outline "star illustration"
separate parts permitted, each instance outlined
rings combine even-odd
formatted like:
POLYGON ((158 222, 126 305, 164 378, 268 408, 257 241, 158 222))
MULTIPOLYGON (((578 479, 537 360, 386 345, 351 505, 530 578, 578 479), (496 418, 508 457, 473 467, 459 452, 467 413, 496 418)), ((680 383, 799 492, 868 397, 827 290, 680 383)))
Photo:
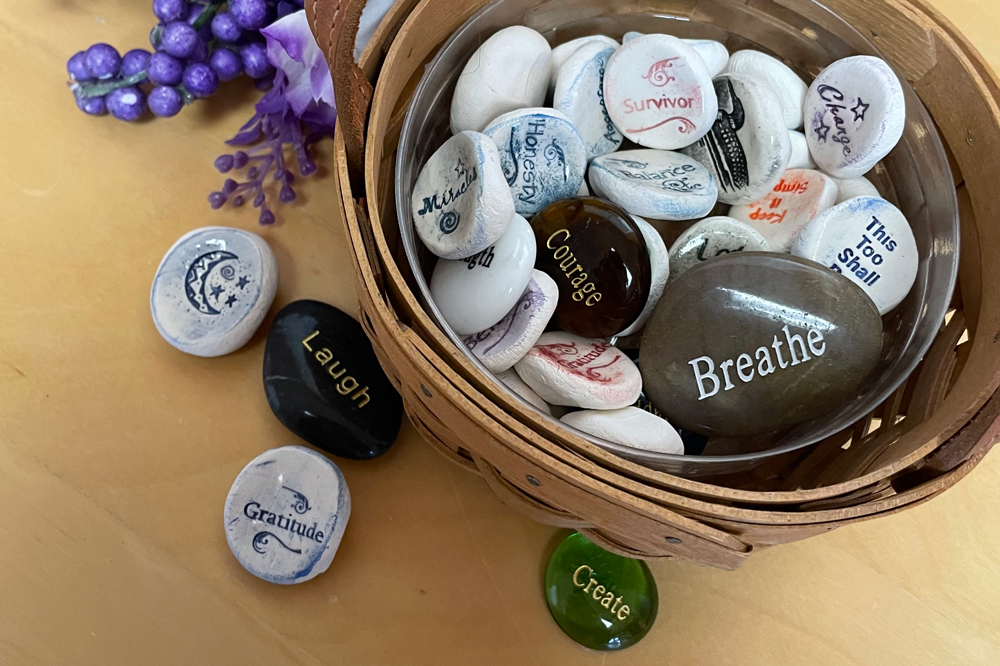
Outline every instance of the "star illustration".
POLYGON ((870 106, 869 104, 865 104, 859 96, 856 106, 850 110, 855 114, 854 119, 855 122, 859 121, 864 121, 865 117, 865 114, 870 106))
POLYGON ((236 295, 232 295, 226 300, 226 305, 232 306, 237 300, 238 299, 234 296, 236 295))
POLYGON ((217 285, 216 286, 212 288, 211 293, 213 297, 218 298, 221 293, 223 292, 223 288, 221 286, 217 285))
POLYGON ((818 140, 824 142, 827 140, 828 134, 831 128, 830 126, 825 124, 824 120, 820 120, 820 124, 815 127, 814 131, 818 140))
POLYGON ((237 283, 237 287, 241 288, 245 287, 248 284, 249 280, 245 277, 247 276, 241 276, 238 282, 237 283))
POLYGON ((466 167, 463 160, 459 158, 455 167, 456 173, 459 177, 466 172, 466 167))

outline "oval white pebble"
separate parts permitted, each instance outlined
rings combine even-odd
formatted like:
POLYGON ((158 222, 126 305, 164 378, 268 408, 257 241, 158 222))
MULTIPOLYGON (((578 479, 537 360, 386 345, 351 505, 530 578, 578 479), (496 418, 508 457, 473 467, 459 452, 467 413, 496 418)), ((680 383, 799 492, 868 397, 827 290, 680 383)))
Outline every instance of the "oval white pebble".
POLYGON ((744 222, 759 231, 769 244, 772 250, 778 252, 789 252, 794 240, 802 230, 813 218, 834 205, 837 195, 837 187, 832 178, 815 170, 793 169, 785 172, 784 176, 766 197, 749 204, 731 207, 729 215, 733 218, 744 222))
POLYGON ((714 80, 719 105, 718 118, 709 133, 696 144, 682 151, 700 162, 717 178, 719 201, 729 204, 747 203, 763 196, 777 183, 786 169, 791 155, 791 142, 786 128, 765 96, 769 89, 766 85, 742 75, 724 74, 714 80))
POLYGON ((724 71, 728 73, 744 75, 767 83, 770 89, 767 101, 772 105, 778 105, 786 128, 791 129, 800 129, 803 125, 803 103, 808 88, 805 82, 785 64, 773 57, 759 51, 751 50, 743 50, 732 54, 724 71))
POLYGON ((690 46, 681 40, 667 35, 645 35, 623 44, 608 61, 605 79, 605 100, 611 120, 627 138, 641 145, 662 150, 675 150, 692 144, 708 132, 715 120, 718 107, 712 80, 701 56, 690 46))
POLYGON ((796 130, 789 130, 789 135, 791 147, 791 155, 789 160, 788 169, 816 169, 817 167, 809 151, 806 137, 803 133, 796 130))
POLYGON ((310 580, 328 569, 337 551, 351 514, 351 498, 347 484, 339 468, 324 456, 302 446, 288 446, 264 452, 245 467, 234 481, 226 501, 224 518, 226 537, 232 553, 244 568, 265 581, 281 584, 295 584, 310 580))
POLYGON ((591 163, 588 172, 591 186, 596 194, 617 204, 632 214, 659 220, 687 220, 704 216, 715 206, 718 196, 716 180, 706 167, 696 160, 681 153, 645 149, 618 152, 595 158, 591 163))
POLYGON ((484 134, 490 137, 497 147, 504 176, 513 196, 515 211, 522 215, 531 216, 552 202, 575 195, 584 179, 587 162, 587 156, 582 138, 573 123, 561 111, 537 107, 514 111, 498 117, 484 130, 484 134))
POLYGON ((593 340, 562 332, 551 332, 543 334, 528 354, 514 366, 518 374, 542 399, 551 404, 592 409, 615 409, 634 404, 641 392, 641 376, 637 367, 627 356, 604 340, 593 340))
POLYGON ((871 169, 896 146, 902 135, 905 122, 905 98, 899 79, 885 61, 872 56, 854 56, 834 62, 820 73, 809 88, 805 102, 806 134, 811 154, 819 167, 833 177, 844 179, 860 177, 871 169))
POLYGON ((486 330, 504 318, 524 292, 532 273, 536 255, 536 245, 531 227, 523 217, 515 214, 505 234, 493 245, 470 257, 460 260, 439 259, 431 277, 430 290, 434 303, 456 334, 464 336, 486 330))
POLYGON ((818 216, 804 228, 793 245, 792 254, 815 261, 845 275, 865 290, 883 315, 895 308, 906 296, 912 287, 917 273, 919 258, 914 236, 905 217, 895 206, 881 198, 857 197, 832 207, 818 216))
POLYGON ((735 252, 750 251, 770 251, 770 246, 764 237, 752 227, 742 222, 727 216, 715 216, 701 220, 690 227, 678 237, 669 250, 670 280, 675 280, 681 273, 703 261, 719 256, 735 252))
POLYGON ((460 259, 479 252, 497 241, 505 232, 515 212, 514 200, 502 169, 499 152, 491 138, 476 132, 462 132, 450 138, 434 153, 423 167, 415 184, 411 200, 411 208, 415 228, 420 238, 432 253, 446 259, 460 259))
POLYGON ((624 330, 618 334, 618 338, 631 335, 641 330, 644 325, 651 315, 654 308, 665 288, 670 274, 670 263, 668 251, 660 234, 652 225, 640 217, 634 215, 632 216, 644 238, 649 256, 651 269, 651 284, 646 303, 637 319, 624 330))
POLYGON ((573 54, 584 45, 595 42, 608 46, 614 49, 618 47, 619 43, 613 39, 604 35, 592 35, 571 40, 552 48, 550 60, 551 73, 550 84, 550 89, 554 89, 557 83, 559 72, 562 66, 569 58, 573 54))
POLYGON ((521 108, 541 106, 544 102, 549 83, 551 49, 547 41, 538 32, 523 26, 512 26, 496 32, 480 46, 466 64, 456 84, 451 106, 451 127, 454 134, 467 130, 482 131, 492 120, 505 113, 521 108))
POLYGON ((683 41, 696 50, 702 57, 710 76, 714 77, 723 72, 730 58, 730 54, 724 44, 714 40, 700 39, 684 39, 683 41))
POLYGON ((504 371, 495 373, 495 377, 516 394, 530 404, 548 415, 552 415, 552 408, 543 400, 524 382, 513 368, 504 371))
POLYGON ((555 310, 558 300, 558 286, 550 276, 538 270, 532 270, 528 284, 520 298, 503 319, 489 329, 466 337, 463 341, 467 348, 492 372, 500 372, 510 368, 527 353, 544 331, 555 310))
POLYGON ((865 177, 861 177, 850 179, 833 179, 837 185, 838 191, 837 204, 841 203, 849 199, 861 196, 881 198, 881 195, 876 187, 865 177))
POLYGON ((204 227, 185 234, 167 251, 158 268, 151 287, 150 302, 152 316, 157 329, 165 340, 181 351, 203 357, 214 357, 230 353, 244 346, 258 329, 273 300, 277 285, 277 266, 273 253, 265 240, 256 234, 228 227, 204 227))
POLYGON ((602 42, 591 42, 579 48, 561 67, 553 98, 553 106, 567 116, 580 133, 584 143, 587 160, 615 151, 621 146, 624 138, 612 121, 607 111, 604 98, 604 80, 607 62, 615 50, 602 42))
POLYGON ((637 407, 629 406, 620 409, 612 410, 585 410, 567 413, 561 419, 564 423, 599 438, 625 446, 657 453, 680 455, 684 453, 683 442, 678 432, 665 420, 637 407))

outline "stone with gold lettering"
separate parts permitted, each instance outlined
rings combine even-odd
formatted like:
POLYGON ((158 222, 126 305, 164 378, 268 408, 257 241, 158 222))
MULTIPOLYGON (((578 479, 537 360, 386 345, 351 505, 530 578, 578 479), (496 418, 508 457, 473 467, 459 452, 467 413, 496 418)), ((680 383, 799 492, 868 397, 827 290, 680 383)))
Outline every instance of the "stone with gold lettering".
POLYGON ((769 251, 770 247, 766 239, 751 226, 727 216, 716 216, 703 219, 690 227, 681 234, 670 248, 670 280, 675 280, 684 271, 712 258, 736 252, 751 251, 769 251))
POLYGON ((744 222, 758 231, 767 241, 774 252, 789 252, 795 239, 812 219, 834 205, 839 190, 833 179, 818 171, 806 169, 788 169, 768 194, 756 201, 743 205, 733 206, 728 213, 730 217, 744 222))
POLYGON ((643 236, 636 223, 628 213, 612 203, 592 197, 580 197, 557 202, 540 211, 531 222, 537 247, 535 267, 554 279, 559 289, 559 301, 553 319, 557 327, 567 332, 590 338, 614 336, 637 320, 646 302, 651 288, 651 267, 649 253, 643 236))
POLYGON ((849 279, 817 263, 789 255, 743 252, 712 259, 689 269, 667 287, 645 329, 640 349, 640 364, 645 394, 672 424, 711 436, 747 437, 776 431, 826 414, 855 395, 877 363, 882 347, 882 324, 878 310, 864 291, 849 279))
POLYGON ((275 317, 267 337, 263 367, 264 387, 269 406, 282 424, 305 441, 341 457, 353 459, 369 459, 381 455, 391 447, 397 437, 402 417, 402 400, 384 373, 361 325, 345 313, 327 304, 302 299, 285 306, 275 317))
POLYGON ((627 648, 643 638, 654 624, 658 611, 658 593, 655 580, 645 562, 620 556, 603 550, 578 532, 565 539, 555 550, 546 569, 544 591, 548 608, 559 627, 572 639, 588 648, 607 651, 627 648))

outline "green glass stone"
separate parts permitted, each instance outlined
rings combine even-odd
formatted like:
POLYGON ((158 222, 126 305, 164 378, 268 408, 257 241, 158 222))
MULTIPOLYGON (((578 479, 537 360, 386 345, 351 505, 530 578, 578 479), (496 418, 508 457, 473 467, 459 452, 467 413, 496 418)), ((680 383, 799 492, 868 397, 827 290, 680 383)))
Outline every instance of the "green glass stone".
POLYGON ((545 574, 545 596, 551 614, 562 630, 574 640, 586 647, 597 650, 617 650, 631 646, 644 637, 654 623, 658 609, 658 595, 655 581, 645 562, 619 556, 604 550, 576 532, 561 543, 551 557, 545 574))

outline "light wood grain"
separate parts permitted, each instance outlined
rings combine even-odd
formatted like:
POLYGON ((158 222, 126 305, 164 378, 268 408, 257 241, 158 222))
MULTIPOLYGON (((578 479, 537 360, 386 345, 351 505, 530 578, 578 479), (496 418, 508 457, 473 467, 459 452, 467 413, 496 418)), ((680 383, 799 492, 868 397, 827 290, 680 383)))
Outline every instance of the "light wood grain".
MULTIPOLYGON (((147 3, 128 0, 0 0, 0 508, 0 664, 583 664, 588 663, 787 666, 1000 664, 1000 459, 993 453, 953 490, 913 510, 757 554, 735 574, 664 561, 653 565, 661 593, 661 617, 647 639, 618 656, 587 652, 566 638, 549 618, 541 593, 541 568, 561 532, 529 521, 505 508, 482 481, 434 453, 408 424, 392 452, 372 463, 339 462, 351 487, 355 512, 331 571, 305 585, 289 588, 264 584, 243 571, 229 553, 222 529, 222 507, 228 487, 242 466, 264 449, 297 441, 269 413, 260 382, 263 334, 228 358, 200 359, 179 354, 158 337, 148 313, 148 286, 162 253, 186 230, 212 223, 258 230, 252 210, 211 212, 204 197, 222 181, 210 163, 250 112, 256 93, 248 86, 232 86, 237 104, 216 99, 189 108, 177 119, 131 125, 79 114, 62 84, 64 61, 73 51, 100 40, 125 48, 144 45, 152 18, 147 3)), ((302 188, 298 205, 280 210, 281 224, 262 232, 275 250, 282 276, 275 308, 294 299, 315 298, 358 312, 328 142, 321 149, 322 173, 302 188)), ((937 5, 979 46, 994 67, 1000 64, 1000 19, 991 0, 937 0, 937 5)))

